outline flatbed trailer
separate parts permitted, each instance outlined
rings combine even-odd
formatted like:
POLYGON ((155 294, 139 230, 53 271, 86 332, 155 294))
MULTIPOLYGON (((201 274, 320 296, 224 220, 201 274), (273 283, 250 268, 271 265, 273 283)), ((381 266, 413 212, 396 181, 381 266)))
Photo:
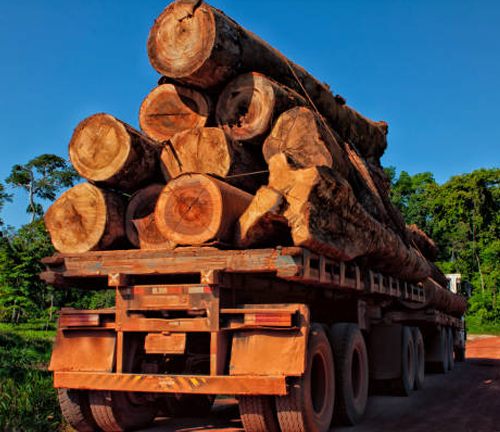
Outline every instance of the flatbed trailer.
POLYGON ((58 388, 63 412, 70 423, 78 430, 132 430, 152 419, 159 409, 169 415, 181 415, 187 411, 209 409, 214 395, 233 394, 239 398, 242 421, 247 432, 266 430, 323 430, 330 422, 334 408, 341 421, 353 424, 361 420, 366 404, 369 381, 387 383, 401 394, 408 394, 422 384, 426 361, 444 372, 450 369, 454 358, 461 359, 464 349, 462 340, 463 320, 427 305, 424 286, 395 279, 351 263, 339 262, 298 247, 246 250, 226 250, 205 247, 168 250, 136 250, 91 252, 69 255, 59 254, 43 259, 47 269, 41 276, 48 284, 89 289, 115 289, 117 305, 110 309, 86 310, 65 309, 61 311, 50 368, 54 373, 54 386, 58 388))

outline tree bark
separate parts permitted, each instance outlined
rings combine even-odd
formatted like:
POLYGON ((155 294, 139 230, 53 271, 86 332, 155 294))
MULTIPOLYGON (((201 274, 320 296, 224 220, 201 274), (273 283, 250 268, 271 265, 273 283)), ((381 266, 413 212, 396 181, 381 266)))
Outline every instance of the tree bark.
POLYGON ((257 72, 251 72, 239 76, 230 82, 224 89, 218 99, 216 110, 216 122, 232 140, 244 141, 261 145, 265 137, 268 133, 274 120, 283 112, 297 105, 307 105, 306 100, 290 89, 257 72))
POLYGON ((151 64, 160 73, 184 83, 188 83, 203 88, 218 89, 236 75, 247 72, 257 72, 262 73, 293 89, 307 99, 311 98, 317 108, 344 140, 354 144, 364 157, 372 156, 380 158, 386 147, 387 124, 383 122, 373 122, 346 105, 342 97, 333 95, 328 86, 320 82, 301 67, 293 63, 265 42, 240 26, 221 12, 199 0, 178 0, 167 7, 155 22, 150 32, 148 40, 148 53, 151 64))
POLYGON ((126 234, 131 244, 138 248, 145 249, 172 248, 173 245, 161 234, 157 227, 154 216, 156 204, 160 194, 166 185, 163 184, 154 184, 136 192, 132 197, 127 207, 125 218, 125 224, 126 234))
POLYGON ((45 222, 55 248, 62 253, 81 253, 93 250, 103 250, 127 246, 125 236, 124 221, 125 203, 121 196, 115 193, 101 189, 89 183, 82 183, 68 190, 59 197, 45 213, 45 222))
POLYGON ((290 226, 294 245, 305 247, 319 253, 344 261, 356 259, 373 269, 410 281, 419 281, 429 276, 430 270, 427 261, 413 249, 406 247, 398 235, 368 214, 357 200, 349 183, 333 170, 325 167, 318 167, 294 170, 289 167, 285 155, 277 154, 271 158, 269 165, 270 169, 269 186, 283 194, 287 203, 284 214, 290 226))
POLYGON ((139 121, 141 129, 152 139, 159 142, 167 141, 177 133, 197 127, 201 127, 205 126, 210 115, 210 102, 208 98, 199 91, 176 84, 168 84, 161 85, 152 90, 142 103, 139 114, 139 121))
POLYGON ((273 246, 279 245, 284 246, 292 244, 290 230, 286 218, 282 215, 285 202, 283 195, 271 188, 264 186, 257 191, 246 211, 242 214, 237 223, 235 233, 235 244, 241 248, 273 246))
POLYGON ((228 139, 221 128, 196 128, 176 135, 164 146, 160 157, 162 170, 166 179, 174 178, 183 173, 190 172, 211 174, 223 178, 229 183, 250 192, 254 192, 267 181, 267 173, 260 171, 268 171, 259 149, 228 139), (261 174, 249 174, 259 172, 261 174))
POLYGON ((431 261, 436 261, 439 251, 436 245, 432 239, 415 224, 407 227, 408 233, 411 240, 415 247, 420 250, 425 257, 431 261))
POLYGON ((232 242, 235 223, 251 202, 252 195, 207 175, 201 174, 183 174, 169 182, 160 195, 155 212, 155 217, 159 231, 170 241, 180 245, 200 245, 210 243, 228 244, 232 242))
POLYGON ((69 145, 69 152, 72 164, 78 173, 83 177, 101 187, 106 187, 128 192, 132 192, 153 181, 158 173, 157 161, 160 147, 153 141, 128 125, 107 114, 96 114, 80 122, 75 130, 69 145))

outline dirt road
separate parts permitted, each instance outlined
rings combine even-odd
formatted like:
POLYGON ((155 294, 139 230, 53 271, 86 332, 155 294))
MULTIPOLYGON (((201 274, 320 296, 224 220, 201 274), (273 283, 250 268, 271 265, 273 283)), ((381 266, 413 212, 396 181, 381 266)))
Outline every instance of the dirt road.
MULTIPOLYGON (((407 398, 379 395, 372 395, 369 400, 365 421, 354 428, 333 427, 330 432, 500 432, 500 337, 473 340, 467 344, 467 362, 456 364, 452 372, 445 375, 427 374, 424 389, 413 393, 411 397, 407 398)), ((235 399, 218 401, 210 416, 200 419, 158 419, 148 432, 183 432, 222 431, 227 432, 242 431, 235 399)))

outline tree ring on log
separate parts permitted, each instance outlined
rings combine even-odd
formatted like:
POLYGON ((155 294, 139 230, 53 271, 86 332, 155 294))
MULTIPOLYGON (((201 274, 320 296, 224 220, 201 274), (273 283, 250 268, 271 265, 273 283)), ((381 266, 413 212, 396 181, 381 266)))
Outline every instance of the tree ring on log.
POLYGON ((154 215, 156 203, 161 192, 165 186, 164 184, 153 184, 134 193, 127 207, 125 219, 125 228, 127 237, 131 244, 139 248, 152 248, 169 247, 170 243, 163 236, 159 231, 156 225, 154 215))
POLYGON ((82 183, 66 191, 47 211, 45 217, 46 226, 51 236, 52 243, 57 250, 64 253, 80 253, 108 246, 115 240, 123 236, 123 221, 120 225, 118 218, 123 206, 121 200, 114 194, 102 190, 95 186, 88 183, 82 183))
POLYGON ((274 87, 271 80, 260 74, 256 73, 247 73, 239 76, 225 87, 218 100, 216 111, 216 118, 217 122, 231 139, 244 141, 249 140, 265 133, 269 128, 271 123, 276 101, 274 87))
POLYGON ((169 5, 157 19, 150 32, 147 45, 149 58, 154 68, 161 73, 174 78, 180 78, 191 74, 201 68, 209 57, 212 51, 216 36, 216 22, 211 10, 202 3, 192 0, 182 0, 169 5))
POLYGON ((229 173, 231 166, 231 157, 232 153, 230 144, 222 130, 218 128, 201 128, 201 127, 178 133, 171 139, 169 145, 164 147, 160 156, 162 169, 166 179, 174 178, 185 172, 207 173, 216 175, 224 178, 229 173))
POLYGON ((179 177, 169 182, 161 194, 156 207, 156 218, 158 228, 166 238, 179 244, 202 244, 216 237, 222 215, 222 194, 211 179, 201 175, 191 175, 187 174, 179 177))
POLYGON ((104 181, 118 173, 128 160, 131 149, 131 140, 124 125, 112 116, 104 113, 100 113, 91 116, 81 122, 76 128, 69 145, 69 151, 71 162, 74 167, 81 175, 89 180, 96 181, 104 181))
POLYGON ((206 97, 201 93, 193 89, 173 84, 162 84, 151 91, 144 100, 140 108, 139 119, 141 129, 151 138, 156 141, 165 141, 171 138, 177 133, 197 127, 205 126, 208 117, 210 113, 210 104, 206 97))

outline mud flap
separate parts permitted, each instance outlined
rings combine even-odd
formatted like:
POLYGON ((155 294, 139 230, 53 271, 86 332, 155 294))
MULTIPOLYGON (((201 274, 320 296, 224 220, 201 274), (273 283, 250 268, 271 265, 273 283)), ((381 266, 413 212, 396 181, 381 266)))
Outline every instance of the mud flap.
POLYGON ((63 331, 58 329, 49 368, 50 371, 108 372, 112 372, 115 362, 116 334, 114 331, 98 330, 79 330, 63 331))

